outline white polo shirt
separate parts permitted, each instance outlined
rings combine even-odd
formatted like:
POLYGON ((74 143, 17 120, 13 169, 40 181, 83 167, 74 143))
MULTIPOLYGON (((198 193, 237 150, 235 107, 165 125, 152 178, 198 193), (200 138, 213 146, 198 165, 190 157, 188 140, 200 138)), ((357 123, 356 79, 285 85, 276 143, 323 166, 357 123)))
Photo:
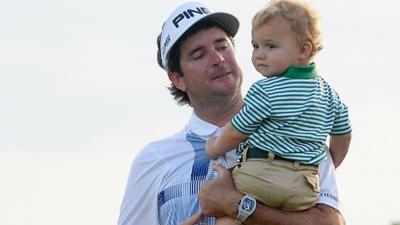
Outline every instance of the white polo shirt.
MULTIPOLYGON (((202 120, 192 113, 192 117, 184 129, 174 135, 159 141, 153 142, 140 151, 133 161, 120 213, 118 225, 176 225, 189 218, 200 210, 200 206, 197 196, 201 183, 211 180, 217 176, 212 169, 212 164, 221 164, 226 167, 233 165, 236 161, 236 153, 232 151, 217 160, 210 160, 204 150, 206 140, 220 132, 220 128, 202 120)), ((333 163, 328 153, 328 159, 320 164, 320 179, 321 193, 318 203, 323 203, 338 209, 338 198, 333 163)), ((215 225, 215 217, 206 217, 198 224, 215 225)))

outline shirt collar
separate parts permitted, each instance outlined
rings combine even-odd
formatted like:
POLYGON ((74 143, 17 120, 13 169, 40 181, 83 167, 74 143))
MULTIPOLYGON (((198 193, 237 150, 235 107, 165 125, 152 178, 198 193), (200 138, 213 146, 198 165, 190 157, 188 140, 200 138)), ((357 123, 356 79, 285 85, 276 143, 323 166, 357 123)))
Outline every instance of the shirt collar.
POLYGON ((311 63, 310 65, 306 66, 290 66, 282 75, 282 76, 293 79, 308 79, 317 77, 318 75, 317 71, 315 67, 315 63, 311 63))
POLYGON ((193 133, 201 137, 207 138, 212 135, 219 130, 219 127, 215 125, 209 123, 201 119, 196 115, 194 111, 193 111, 190 119, 188 125, 187 123, 187 128, 193 133))

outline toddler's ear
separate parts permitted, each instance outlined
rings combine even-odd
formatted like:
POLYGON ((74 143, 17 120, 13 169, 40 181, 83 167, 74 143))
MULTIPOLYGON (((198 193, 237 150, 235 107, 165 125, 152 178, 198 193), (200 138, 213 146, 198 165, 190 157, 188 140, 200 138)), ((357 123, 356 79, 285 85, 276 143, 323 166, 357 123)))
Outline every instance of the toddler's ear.
POLYGON ((311 56, 312 48, 312 44, 310 42, 306 41, 307 42, 303 42, 300 46, 300 58, 303 59, 309 59, 311 56))

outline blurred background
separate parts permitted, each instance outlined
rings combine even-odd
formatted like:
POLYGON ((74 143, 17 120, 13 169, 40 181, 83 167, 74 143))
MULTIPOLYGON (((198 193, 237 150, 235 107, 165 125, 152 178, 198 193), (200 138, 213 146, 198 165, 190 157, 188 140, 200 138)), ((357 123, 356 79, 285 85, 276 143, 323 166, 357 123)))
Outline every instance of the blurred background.
MULTIPOLYGON (((0 0, 0 225, 85 225, 92 224, 103 225, 116 224, 131 162, 139 150, 151 141, 173 134, 184 126, 191 113, 190 107, 178 107, 166 89, 169 83, 165 72, 156 65, 156 38, 163 22, 174 8, 184 1, 70 0, 16 0, 10 1, 0 0)), ((310 0, 320 14, 324 48, 316 57, 317 69, 335 88, 349 107, 353 130, 353 139, 348 156, 336 172, 342 211, 348 224, 399 225, 400 216, 399 195, 400 150, 398 146, 400 104, 398 60, 400 33, 400 2, 391 0, 374 1, 310 0)), ((261 78, 251 65, 250 23, 252 16, 267 2, 258 0, 238 1, 209 0, 204 2, 214 9, 231 12, 239 18, 241 25, 236 41, 237 56, 245 72, 243 92, 247 91, 251 83, 261 78)))

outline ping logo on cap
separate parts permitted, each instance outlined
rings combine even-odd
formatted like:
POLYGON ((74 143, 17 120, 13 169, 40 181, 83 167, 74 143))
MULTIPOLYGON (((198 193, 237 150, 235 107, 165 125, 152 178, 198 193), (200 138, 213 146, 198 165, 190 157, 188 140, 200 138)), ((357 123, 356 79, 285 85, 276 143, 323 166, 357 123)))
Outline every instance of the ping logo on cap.
POLYGON ((179 28, 179 22, 181 22, 184 18, 189 19, 196 16, 196 14, 200 15, 209 14, 210 10, 208 8, 202 7, 196 7, 196 11, 195 9, 188 9, 177 15, 172 21, 172 22, 176 28, 179 28))

